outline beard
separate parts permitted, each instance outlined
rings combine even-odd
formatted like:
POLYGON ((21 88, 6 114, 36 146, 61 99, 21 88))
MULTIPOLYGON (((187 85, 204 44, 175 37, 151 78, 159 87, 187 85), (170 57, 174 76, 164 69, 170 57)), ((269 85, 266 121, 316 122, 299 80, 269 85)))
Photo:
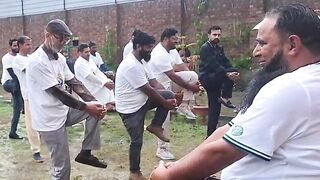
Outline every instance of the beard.
POLYGON ((52 38, 51 38, 49 42, 48 40, 48 48, 51 49, 54 54, 57 54, 59 51, 60 53, 60 51, 62 47, 60 48, 58 48, 54 47, 54 44, 52 38))
POLYGON ((12 49, 10 50, 14 53, 19 53, 19 49, 18 48, 16 49, 12 49))
POLYGON ((262 69, 258 71, 256 75, 249 83, 247 88, 246 89, 245 94, 242 100, 242 103, 240 109, 240 110, 243 115, 246 111, 251 105, 252 104, 255 97, 263 86, 277 77, 278 77, 288 72, 288 66, 285 60, 281 51, 278 51, 272 58, 269 64, 268 64, 262 69))
POLYGON ((217 44, 221 41, 217 38, 216 38, 211 41, 209 41, 213 44, 217 44))
POLYGON ((140 54, 141 58, 145 60, 146 62, 150 61, 151 57, 151 56, 150 52, 145 51, 141 51, 140 54))

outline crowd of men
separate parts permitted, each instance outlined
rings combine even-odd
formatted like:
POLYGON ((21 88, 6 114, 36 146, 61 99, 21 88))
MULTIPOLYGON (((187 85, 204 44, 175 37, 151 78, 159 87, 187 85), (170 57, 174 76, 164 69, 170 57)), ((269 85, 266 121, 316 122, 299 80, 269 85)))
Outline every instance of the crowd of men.
POLYGON ((9 41, 10 51, 2 58, 3 70, 1 82, 4 89, 12 94, 13 114, 9 139, 22 139, 16 132, 21 110, 24 109, 27 134, 35 162, 43 162, 40 152, 40 138, 46 145, 50 153, 52 164, 51 175, 52 179, 70 180, 71 167, 66 127, 71 126, 85 120, 85 133, 81 148, 75 159, 76 162, 100 168, 107 168, 107 163, 93 155, 92 150, 100 150, 100 131, 101 121, 108 111, 117 111, 130 137, 129 158, 129 180, 148 180, 142 173, 140 167, 141 152, 144 129, 158 137, 156 156, 164 160, 174 160, 175 156, 170 151, 170 110, 174 110, 189 119, 195 119, 196 115, 192 111, 196 94, 202 90, 202 86, 207 91, 209 111, 207 137, 204 142, 184 157, 175 162, 165 163, 162 160, 149 177, 154 180, 187 180, 208 179, 213 174, 222 170, 221 179, 320 179, 320 147, 315 140, 320 134, 320 115, 318 109, 320 102, 318 90, 320 86, 320 20, 315 11, 301 4, 281 5, 270 11, 258 25, 257 43, 253 55, 262 67, 249 84, 238 115, 226 125, 216 130, 222 104, 230 108, 236 108, 231 102, 233 84, 241 77, 239 71, 233 67, 225 55, 223 46, 219 44, 222 32, 221 26, 211 26, 208 31, 208 41, 204 43, 200 50, 200 59, 199 76, 185 64, 176 48, 178 41, 178 31, 173 28, 166 28, 162 33, 158 44, 153 36, 139 30, 134 31, 131 39, 124 49, 123 58, 116 72, 115 78, 104 74, 107 70, 101 56, 96 50, 96 43, 80 44, 78 48, 79 57, 74 61, 67 60, 62 51, 65 44, 71 41, 72 32, 63 20, 55 19, 50 21, 45 28, 44 42, 32 53, 32 38, 24 35, 9 41), (154 109, 154 116, 148 126, 144 125, 147 112, 154 109), (177 104, 176 93, 184 94, 181 103, 177 104))

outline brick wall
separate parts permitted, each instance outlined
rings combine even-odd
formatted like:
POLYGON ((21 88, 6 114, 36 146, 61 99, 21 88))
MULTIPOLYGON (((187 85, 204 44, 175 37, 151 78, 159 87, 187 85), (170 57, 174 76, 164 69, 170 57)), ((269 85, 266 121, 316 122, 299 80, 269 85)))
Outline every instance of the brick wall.
MULTIPOLYGON (((208 8, 202 15, 198 16, 196 9, 199 0, 152 0, 125 4, 106 6, 59 12, 49 13, 38 15, 27 16, 23 18, 19 17, 0 19, 0 56, 4 55, 8 49, 8 40, 13 37, 23 34, 30 36, 33 40, 34 46, 39 45, 43 40, 43 35, 44 28, 48 21, 55 18, 59 18, 66 21, 73 33, 80 38, 80 42, 96 41, 99 47, 103 47, 106 31, 105 27, 108 26, 114 33, 114 40, 119 48, 118 49, 117 61, 122 59, 122 48, 128 41, 132 33, 135 28, 140 29, 155 36, 158 42, 160 35, 164 28, 169 27, 174 27, 181 33, 188 36, 187 42, 194 42, 196 30, 193 23, 194 19, 199 18, 203 24, 203 30, 205 33, 211 25, 220 25, 223 29, 224 35, 236 37, 239 36, 239 29, 237 29, 237 24, 244 24, 251 28, 263 18, 265 11, 277 5, 292 2, 300 2, 308 4, 311 8, 320 9, 320 0, 302 0, 298 1, 286 0, 215 0, 209 0, 208 8)), ((228 56, 237 56, 253 47, 247 43, 238 48, 230 48, 226 49, 228 56)), ((255 35, 251 34, 251 41, 255 35)))

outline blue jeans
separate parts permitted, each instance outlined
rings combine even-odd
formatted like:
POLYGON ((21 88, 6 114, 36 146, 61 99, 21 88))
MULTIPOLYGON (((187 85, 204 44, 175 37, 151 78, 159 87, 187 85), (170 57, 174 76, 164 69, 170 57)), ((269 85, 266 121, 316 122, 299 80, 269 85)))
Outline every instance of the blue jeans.
POLYGON ((16 134, 18 122, 19 122, 21 110, 22 110, 23 103, 23 99, 21 93, 19 83, 13 80, 7 80, 3 85, 4 90, 12 94, 13 110, 13 116, 11 122, 11 127, 10 134, 16 134))

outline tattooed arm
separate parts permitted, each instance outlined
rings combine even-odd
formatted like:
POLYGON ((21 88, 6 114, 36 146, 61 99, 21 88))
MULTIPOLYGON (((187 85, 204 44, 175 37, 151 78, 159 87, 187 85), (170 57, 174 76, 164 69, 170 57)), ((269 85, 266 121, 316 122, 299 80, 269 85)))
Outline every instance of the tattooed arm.
POLYGON ((62 89, 59 88, 57 84, 56 86, 50 87, 47 91, 60 100, 65 105, 75 109, 84 110, 86 107, 86 103, 81 101, 80 101, 74 97, 73 96, 62 89))
POLYGON ((88 90, 81 82, 82 81, 80 81, 75 78, 70 79, 72 80, 66 81, 66 83, 67 85, 80 96, 83 100, 87 102, 90 101, 96 101, 96 99, 94 97, 88 90))

